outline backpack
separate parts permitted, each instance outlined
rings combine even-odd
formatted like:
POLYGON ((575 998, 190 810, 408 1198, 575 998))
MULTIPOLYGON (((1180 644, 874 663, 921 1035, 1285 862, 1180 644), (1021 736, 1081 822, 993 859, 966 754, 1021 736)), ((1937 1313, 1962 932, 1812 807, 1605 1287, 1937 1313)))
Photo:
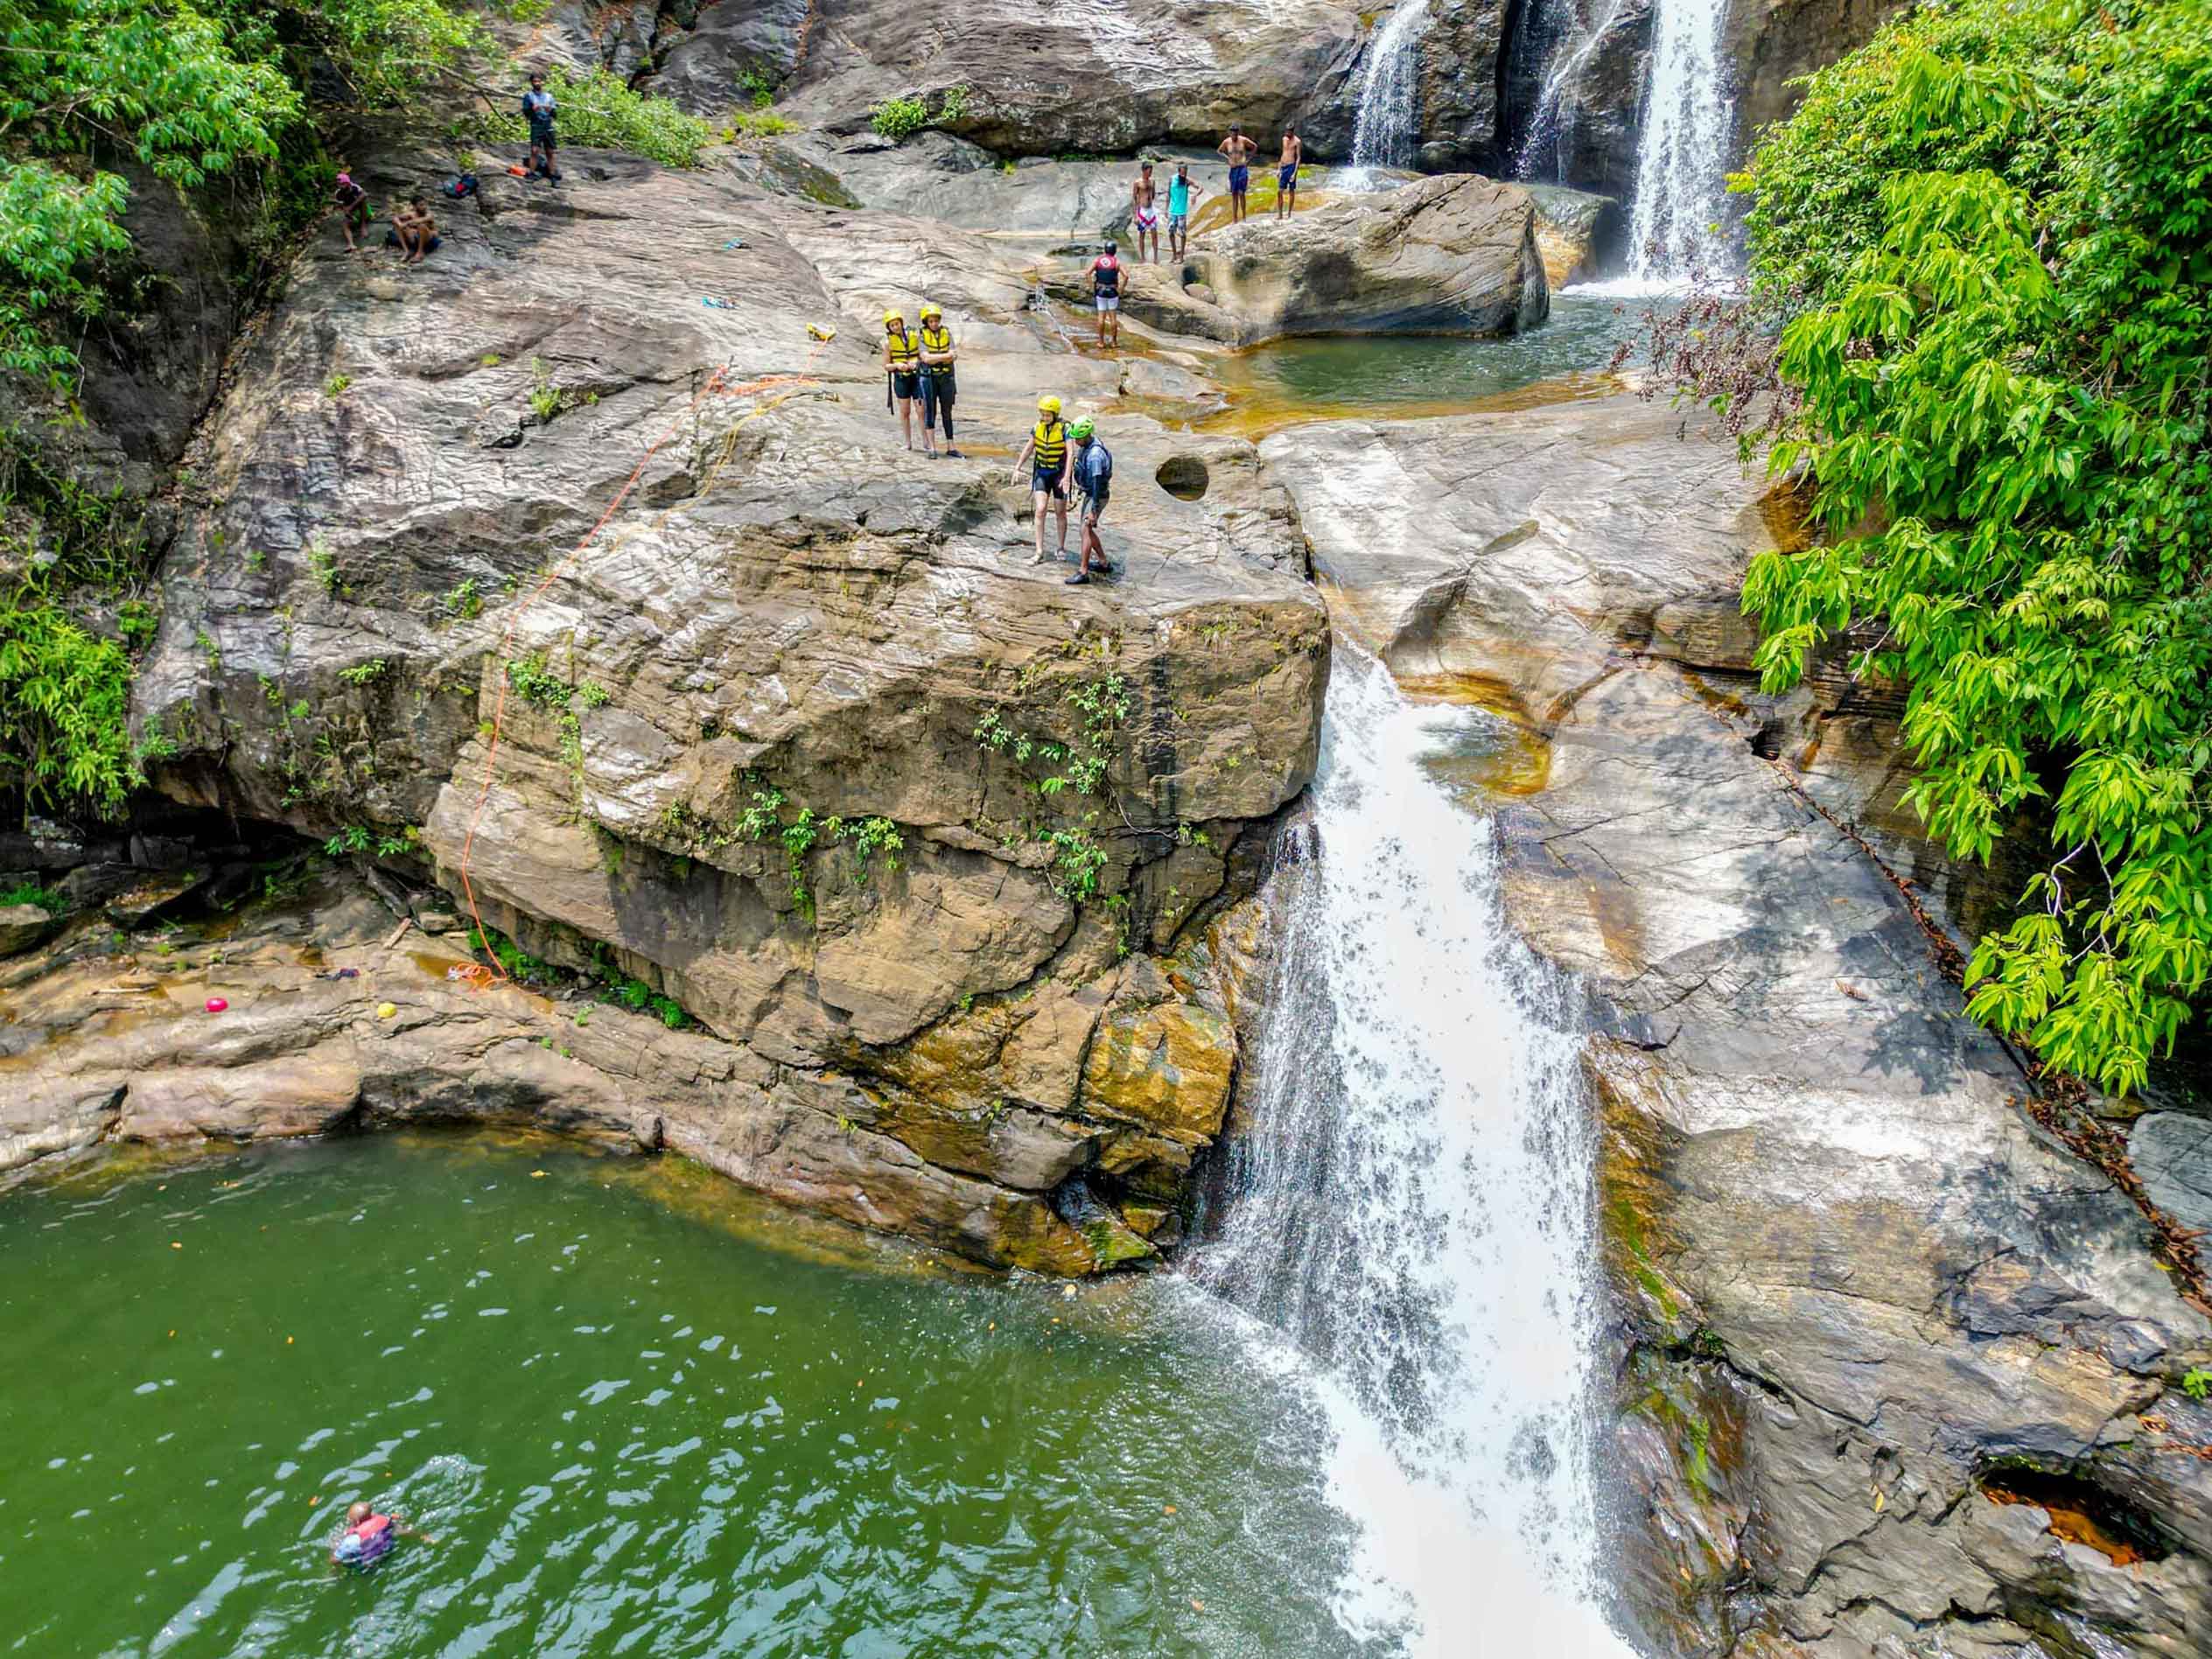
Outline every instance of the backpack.
POLYGON ((472 172, 464 172, 441 187, 441 192, 453 199, 464 199, 477 194, 479 186, 477 177, 472 172))

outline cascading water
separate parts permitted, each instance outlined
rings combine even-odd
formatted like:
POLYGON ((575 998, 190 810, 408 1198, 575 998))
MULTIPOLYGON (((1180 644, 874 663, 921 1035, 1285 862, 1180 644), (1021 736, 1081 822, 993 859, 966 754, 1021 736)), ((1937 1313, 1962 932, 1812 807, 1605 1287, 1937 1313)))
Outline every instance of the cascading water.
POLYGON ((1340 641, 1309 822, 1291 832, 1279 883, 1283 948, 1267 994, 1242 1130, 1227 1155, 1218 1235, 1195 1255, 1190 1271, 1200 1284, 1288 1338, 1315 1365, 1339 1434, 1332 1490, 1364 1528, 1360 1555, 1336 1611, 1354 1634, 1457 1656, 1628 1656, 1596 1608, 1597 1506, 1588 1438, 1593 1340, 1592 1144, 1559 981, 1513 938, 1500 913, 1497 854, 1487 825, 1456 804, 1424 764, 1482 716, 1408 704, 1382 667, 1340 641))
POLYGON ((1725 0, 1657 0, 1631 226, 1631 268, 1634 277, 1650 284, 1681 280, 1697 265, 1719 270, 1731 257, 1723 222, 1726 164, 1732 121, 1724 83, 1721 47, 1725 0))
POLYGON ((1514 80, 1535 81, 1533 103, 1511 159, 1514 178, 1568 184, 1576 103, 1568 96, 1595 51, 1617 24, 1628 0, 1531 0, 1526 18, 1512 46, 1514 80))
POLYGON ((1376 169, 1407 166, 1413 160, 1418 76, 1418 43, 1431 23, 1428 0, 1403 0, 1374 38, 1355 92, 1355 117, 1351 169, 1339 182, 1345 188, 1364 188, 1371 184, 1376 169))

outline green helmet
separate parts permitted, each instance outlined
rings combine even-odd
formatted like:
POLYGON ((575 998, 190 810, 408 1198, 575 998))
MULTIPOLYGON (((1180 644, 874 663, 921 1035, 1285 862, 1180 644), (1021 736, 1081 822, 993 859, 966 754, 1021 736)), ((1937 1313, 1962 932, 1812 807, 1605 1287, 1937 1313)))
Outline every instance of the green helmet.
POLYGON ((1069 433, 1072 438, 1079 439, 1092 437, 1095 429, 1093 418, 1087 416, 1082 416, 1073 423, 1069 429, 1069 433))

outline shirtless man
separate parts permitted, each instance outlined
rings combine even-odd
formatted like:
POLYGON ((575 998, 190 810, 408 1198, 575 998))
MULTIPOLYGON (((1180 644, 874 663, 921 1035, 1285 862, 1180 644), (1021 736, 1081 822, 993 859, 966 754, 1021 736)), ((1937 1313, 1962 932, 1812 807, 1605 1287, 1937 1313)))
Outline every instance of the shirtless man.
POLYGON ((1278 218, 1286 217, 1294 212, 1298 172, 1302 158, 1302 143, 1292 128, 1286 126, 1284 131, 1278 172, 1278 218))
POLYGON ((1231 223, 1240 222, 1245 216, 1246 196, 1249 185, 1250 164, 1258 147, 1256 142, 1244 136, 1241 125, 1232 125, 1228 136, 1216 149, 1228 163, 1228 189, 1231 200, 1231 223))
POLYGON ((1138 262, 1146 262, 1146 237, 1150 238, 1150 262, 1159 262, 1159 220, 1152 161, 1141 162, 1139 178, 1132 183, 1132 221, 1138 262))

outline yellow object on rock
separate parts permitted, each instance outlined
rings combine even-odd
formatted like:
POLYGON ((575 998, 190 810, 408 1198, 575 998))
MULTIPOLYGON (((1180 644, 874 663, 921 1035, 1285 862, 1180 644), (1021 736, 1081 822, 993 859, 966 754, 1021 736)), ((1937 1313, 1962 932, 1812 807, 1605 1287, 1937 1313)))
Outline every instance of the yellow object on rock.
POLYGON ((375 1012, 378 1018, 389 1018, 394 1017, 398 1012, 395 1004, 388 1002, 378 1004, 375 1012))
POLYGON ((809 324, 808 327, 808 333, 812 339, 821 341, 829 341, 834 340, 836 332, 834 327, 814 324, 809 324))

